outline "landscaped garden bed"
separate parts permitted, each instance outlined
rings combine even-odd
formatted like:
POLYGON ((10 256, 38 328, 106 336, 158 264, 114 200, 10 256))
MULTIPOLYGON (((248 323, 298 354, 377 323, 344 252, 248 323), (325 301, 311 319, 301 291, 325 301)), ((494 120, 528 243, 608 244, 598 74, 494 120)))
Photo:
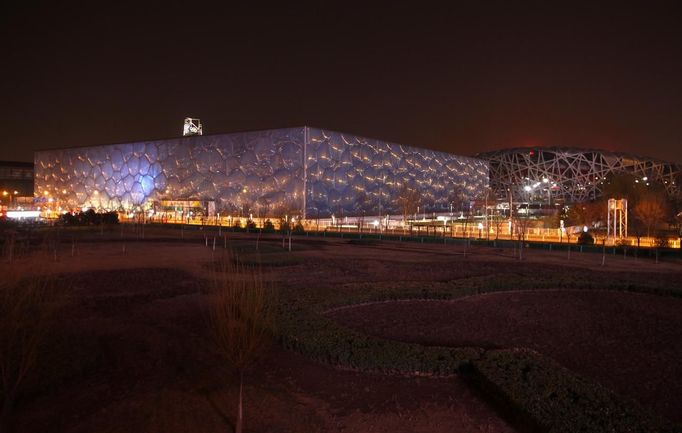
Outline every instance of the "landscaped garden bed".
POLYGON ((300 294, 282 309, 282 341, 287 346, 319 360, 354 369, 383 371, 387 373, 449 375, 459 373, 469 377, 494 401, 523 418, 522 423, 548 431, 674 431, 675 427, 643 409, 632 401, 616 394, 609 389, 568 370, 540 353, 528 350, 496 350, 472 340, 463 346, 426 345, 380 338, 337 324, 324 314, 346 305, 399 299, 455 299, 479 293, 505 291, 512 281, 516 289, 547 289, 555 287, 639 291, 647 293, 663 293, 675 298, 680 292, 654 283, 640 282, 636 284, 615 280, 605 283, 569 274, 553 275, 551 279, 540 277, 507 276, 477 277, 430 285, 430 289, 420 289, 420 284, 389 283, 387 287, 371 284, 354 295, 321 300, 313 294, 308 299, 300 294))
MULTIPOLYGON (((546 297, 560 289, 586 299, 597 295, 650 296, 673 307, 682 294, 679 269, 669 263, 654 266, 653 261, 607 258, 606 266, 600 267, 601 256, 576 253, 568 263, 565 253, 528 251, 524 261, 515 260, 506 252, 474 245, 465 255, 453 245, 376 242, 349 244, 347 239, 294 239, 291 253, 282 247, 282 236, 261 237, 256 251, 256 234, 229 234, 227 243, 248 268, 261 267, 264 280, 274 288, 279 309, 275 343, 267 356, 246 375, 247 431, 352 431, 405 432, 416 430, 502 432, 517 430, 564 432, 585 431, 675 431, 679 429, 632 401, 624 391, 566 363, 552 352, 521 342, 497 340, 504 328, 491 328, 489 338, 464 326, 466 340, 438 339, 438 326, 444 325, 433 312, 418 312, 418 303, 451 304, 498 296, 541 294, 546 297), (421 339, 395 325, 396 335, 382 335, 368 323, 355 328, 341 324, 341 316, 373 305, 412 305, 401 320, 422 315, 434 326, 421 329, 421 339)), ((159 431, 223 431, 230 426, 238 383, 210 343, 205 312, 206 286, 224 252, 219 243, 214 250, 201 230, 168 233, 159 229, 158 236, 130 239, 128 234, 91 232, 72 250, 63 248, 46 260, 64 273, 70 296, 51 334, 47 358, 33 373, 16 408, 19 431, 159 431)), ((656 384, 635 368, 630 376, 642 390, 656 384)), ((662 352, 654 346, 636 362, 653 366, 662 352)), ((510 305, 508 309, 529 312, 534 302, 510 305)), ((573 344, 570 329, 562 344, 573 344)), ((677 377, 670 377, 669 386, 676 386, 677 377)), ((365 316, 381 320, 380 313, 365 316)))
POLYGON ((341 324, 364 333, 388 339, 432 346, 459 347, 480 347, 488 350, 527 348, 550 358, 567 368, 604 385, 671 419, 681 421, 682 382, 673 378, 682 377, 678 359, 682 358, 682 319, 679 315, 682 299, 629 292, 589 290, 502 291, 501 292, 467 297, 452 301, 414 301, 382 302, 335 310, 327 315, 341 324))

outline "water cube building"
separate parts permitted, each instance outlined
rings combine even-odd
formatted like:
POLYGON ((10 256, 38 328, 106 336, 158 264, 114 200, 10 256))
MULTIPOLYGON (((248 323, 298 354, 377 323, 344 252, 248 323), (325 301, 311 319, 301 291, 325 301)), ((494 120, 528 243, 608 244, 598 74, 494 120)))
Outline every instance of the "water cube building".
POLYGON ((212 135, 197 135, 168 139, 35 152, 35 197, 49 197, 63 209, 93 208, 99 210, 136 211, 171 208, 179 204, 200 203, 206 214, 248 212, 262 216, 297 215, 304 218, 326 218, 332 215, 400 215, 401 211, 398 204, 401 192, 412 190, 423 212, 445 212, 449 207, 453 191, 472 200, 481 194, 488 185, 488 163, 481 159, 461 156, 311 127, 298 127, 212 135))

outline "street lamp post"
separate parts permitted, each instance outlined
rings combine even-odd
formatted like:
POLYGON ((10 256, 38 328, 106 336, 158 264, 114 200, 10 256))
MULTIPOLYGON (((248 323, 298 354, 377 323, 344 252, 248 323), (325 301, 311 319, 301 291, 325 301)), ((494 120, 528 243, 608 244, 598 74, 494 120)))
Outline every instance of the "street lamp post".
POLYGON ((17 197, 16 196, 18 193, 19 192, 15 190, 9 192, 5 190, 2 194, 5 197, 9 196, 8 208, 12 205, 13 201, 13 197, 17 197))
POLYGON ((485 215, 485 227, 487 234, 486 238, 488 242, 489 240, 490 230, 489 226, 488 209, 488 202, 489 188, 486 192, 485 197, 485 203, 484 207, 485 215))
POLYGON ((543 185, 544 183, 547 188, 548 194, 548 204, 551 208, 551 188, 549 185, 549 179, 545 177, 542 179, 543 185))
POLYGON ((512 238, 512 227, 513 221, 512 223, 513 217, 513 196, 512 189, 508 187, 509 199, 509 219, 508 223, 509 231, 509 235, 510 241, 512 238))

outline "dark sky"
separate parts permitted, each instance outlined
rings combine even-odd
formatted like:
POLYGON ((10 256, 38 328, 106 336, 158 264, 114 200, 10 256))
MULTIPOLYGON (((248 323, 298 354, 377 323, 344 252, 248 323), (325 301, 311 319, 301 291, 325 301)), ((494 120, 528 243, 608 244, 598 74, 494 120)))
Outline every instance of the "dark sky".
POLYGON ((319 6, 330 2, 282 2, 277 8, 261 2, 245 2, 218 10, 191 1, 172 8, 163 3, 25 1, 18 1, 0 16, 2 45, 1 80, 0 160, 32 160, 32 150, 172 137, 179 136, 184 116, 201 117, 206 134, 306 124, 463 154, 513 146, 556 145, 613 149, 682 162, 682 14, 673 2, 614 3, 564 2, 565 7, 547 6, 547 2, 467 2, 437 9, 434 2, 414 2, 412 7, 395 6, 397 2, 336 2, 336 7, 319 6))

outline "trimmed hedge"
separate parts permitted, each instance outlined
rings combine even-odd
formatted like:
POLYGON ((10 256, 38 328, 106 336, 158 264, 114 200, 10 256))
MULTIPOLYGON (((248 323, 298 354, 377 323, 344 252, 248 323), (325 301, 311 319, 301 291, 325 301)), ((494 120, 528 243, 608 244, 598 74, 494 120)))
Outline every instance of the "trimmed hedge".
POLYGON ((682 291, 653 283, 632 285, 626 279, 601 282, 587 275, 551 277, 530 277, 513 274, 467 278, 446 283, 434 283, 430 289, 423 289, 423 283, 383 283, 367 283, 354 293, 342 290, 332 291, 295 291, 288 300, 284 297, 279 311, 278 332, 281 343, 287 348, 300 352, 318 361, 356 370, 403 374, 449 375, 459 373, 479 386, 488 398, 501 403, 523 419, 527 424, 548 432, 674 432, 678 428, 647 412, 635 403, 622 398, 610 391, 569 371, 545 357, 529 350, 485 350, 474 347, 435 347, 382 339, 348 329, 325 317, 324 312, 333 308, 356 304, 396 300, 445 300, 486 293, 508 290, 510 278, 514 277, 514 287, 519 290, 571 288, 625 290, 680 297, 682 291))
POLYGON ((285 315, 280 316, 278 332, 282 343, 286 348, 298 351, 318 361, 348 368, 366 371, 378 371, 393 373, 452 375, 461 370, 463 366, 470 363, 472 359, 479 357, 483 350, 476 348, 454 348, 430 347, 382 339, 362 334, 340 326, 334 322, 304 309, 292 309, 285 315))
POLYGON ((634 402, 630 401, 595 383, 578 376, 550 359, 528 349, 516 349, 512 350, 496 350, 488 352, 472 364, 472 369, 469 373, 483 390, 545 432, 616 432, 620 433, 633 432, 667 432, 680 431, 673 426, 646 412, 634 402))

